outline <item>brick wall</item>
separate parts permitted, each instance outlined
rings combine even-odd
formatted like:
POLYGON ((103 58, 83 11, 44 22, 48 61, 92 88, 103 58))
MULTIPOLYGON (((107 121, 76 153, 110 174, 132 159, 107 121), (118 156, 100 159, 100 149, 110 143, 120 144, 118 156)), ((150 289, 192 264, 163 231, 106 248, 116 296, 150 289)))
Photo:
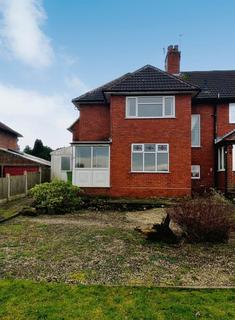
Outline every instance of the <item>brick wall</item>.
MULTIPOLYGON (((200 191, 203 189, 215 186, 214 175, 214 167, 217 162, 217 153, 215 158, 214 140, 213 129, 213 119, 214 107, 212 103, 202 102, 204 103, 192 104, 192 113, 201 115, 201 148, 192 148, 192 165, 201 165, 201 179, 192 181, 192 187, 194 191, 200 191)), ((229 124, 229 103, 218 104, 217 113, 217 135, 222 136, 235 128, 235 124, 229 124)), ((235 184, 235 175, 232 170, 232 151, 231 146, 228 150, 227 158, 228 174, 228 187, 232 188, 235 184)), ((224 172, 217 172, 217 185, 220 190, 224 191, 225 181, 224 172)))
POLYGON ((77 136, 78 129, 75 132, 75 137, 82 141, 99 141, 108 140, 110 137, 110 111, 108 106, 102 105, 87 105, 81 107, 80 110, 79 131, 79 135, 77 136))
POLYGON ((200 114, 201 132, 201 147, 192 147, 192 165, 200 165, 201 171, 201 179, 192 179, 192 189, 197 192, 207 189, 214 186, 214 133, 213 135, 214 129, 214 123, 213 112, 214 114, 213 104, 207 103, 202 104, 192 104, 192 114, 200 114))
MULTIPOLYGON (((222 136, 227 133, 234 129, 235 129, 235 124, 230 124, 229 121, 229 103, 222 103, 224 104, 219 104, 217 111, 218 127, 218 136, 222 136)), ((235 186, 235 172, 233 172, 232 163, 233 159, 232 158, 232 146, 228 146, 227 153, 227 187, 232 190, 235 186)), ((224 191, 225 181, 224 172, 220 172, 222 173, 219 173, 219 177, 218 181, 219 181, 218 187, 223 191, 224 191)))
POLYGON ((235 129, 235 124, 230 124, 229 121, 229 105, 228 103, 218 104, 217 114, 218 128, 218 136, 222 136, 227 133, 234 129, 235 129))
MULTIPOLYGON (((114 196, 128 196, 139 197, 162 196, 178 196, 190 194, 191 190, 191 183, 193 191, 200 191, 215 186, 214 175, 214 169, 216 161, 214 147, 214 134, 213 119, 214 108, 213 103, 194 103, 191 107, 191 96, 179 95, 176 98, 176 119, 125 119, 125 97, 121 96, 111 96, 111 111, 108 106, 100 105, 85 106, 81 108, 80 120, 75 125, 73 130, 74 140, 90 141, 93 140, 107 140, 111 135, 112 139, 111 150, 111 188, 88 188, 85 190, 91 194, 104 194, 114 196), (150 173, 131 173, 131 143, 169 143, 170 147, 170 174, 150 173), (193 114, 201 114, 201 147, 197 148, 191 148, 191 109, 193 114), (201 178, 198 180, 191 180, 191 165, 201 165, 201 178), (112 119, 111 125, 109 120, 112 119)), ((220 104, 218 107, 218 136, 225 134, 235 128, 235 124, 229 124, 229 109, 228 104, 220 104)), ((235 175, 232 170, 232 152, 230 148, 228 151, 228 185, 231 189, 235 184, 235 175)), ((224 191, 224 173, 217 173, 217 181, 220 189, 224 191)))
POLYGON ((72 139, 74 141, 78 141, 79 139, 79 126, 80 120, 78 119, 73 125, 71 128, 72 132, 72 136, 73 134, 72 139))
POLYGON ((18 150, 19 148, 18 143, 17 145, 18 139, 18 138, 13 135, 7 133, 3 131, 0 131, 0 147, 8 149, 18 150))
POLYGON ((113 195, 132 196, 146 197, 153 196, 179 196, 191 194, 191 96, 179 95, 175 98, 176 104, 176 119, 125 119, 125 97, 121 96, 115 96, 111 97, 111 114, 112 122, 111 133, 112 137, 111 156, 111 180, 112 188, 111 192, 113 195), (131 143, 169 143, 169 166, 170 173, 131 173, 131 143))

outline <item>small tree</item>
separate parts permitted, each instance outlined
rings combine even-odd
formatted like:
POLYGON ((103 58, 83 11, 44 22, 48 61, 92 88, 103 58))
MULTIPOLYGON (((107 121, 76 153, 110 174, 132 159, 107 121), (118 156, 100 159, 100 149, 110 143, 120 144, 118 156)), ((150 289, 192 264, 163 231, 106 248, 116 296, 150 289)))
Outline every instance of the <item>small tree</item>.
POLYGON ((40 139, 36 139, 34 145, 33 149, 29 148, 31 147, 27 145, 24 150, 24 152, 44 159, 50 161, 51 157, 50 154, 53 150, 49 147, 48 146, 44 146, 42 141, 40 139))

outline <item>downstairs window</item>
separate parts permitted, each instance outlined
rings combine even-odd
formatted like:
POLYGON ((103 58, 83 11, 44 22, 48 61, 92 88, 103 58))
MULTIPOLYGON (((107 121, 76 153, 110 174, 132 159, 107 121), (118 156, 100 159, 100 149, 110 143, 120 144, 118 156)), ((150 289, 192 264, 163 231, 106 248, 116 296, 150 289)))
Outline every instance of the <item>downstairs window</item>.
POLYGON ((191 179, 200 179, 200 165, 192 165, 191 168, 191 179))
POLYGON ((164 173, 169 172, 169 145, 167 144, 132 144, 132 167, 131 171, 134 172, 155 172, 164 173))
POLYGON ((224 147, 222 147, 218 149, 218 171, 223 171, 225 170, 224 155, 224 147))

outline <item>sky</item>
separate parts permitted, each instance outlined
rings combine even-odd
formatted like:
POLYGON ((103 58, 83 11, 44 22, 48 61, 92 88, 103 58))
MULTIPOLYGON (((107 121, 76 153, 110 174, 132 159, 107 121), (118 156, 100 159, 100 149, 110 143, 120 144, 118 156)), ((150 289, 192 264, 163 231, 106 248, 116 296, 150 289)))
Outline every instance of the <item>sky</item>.
POLYGON ((0 0, 0 120, 25 136, 18 141, 22 150, 27 144, 32 147, 36 138, 41 139, 45 145, 55 148, 69 145, 72 138, 67 129, 80 115, 71 102, 72 99, 127 72, 133 71, 147 64, 151 64, 163 69, 166 49, 169 44, 179 44, 181 52, 181 71, 235 69, 235 31, 234 22, 235 0, 227 0, 115 0, 0 0))

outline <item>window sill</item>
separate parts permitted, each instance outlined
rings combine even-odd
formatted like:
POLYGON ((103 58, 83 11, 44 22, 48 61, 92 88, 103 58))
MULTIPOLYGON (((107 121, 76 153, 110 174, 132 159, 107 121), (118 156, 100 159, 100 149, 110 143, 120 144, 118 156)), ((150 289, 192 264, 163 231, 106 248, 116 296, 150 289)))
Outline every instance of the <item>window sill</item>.
POLYGON ((191 180, 200 180, 200 176, 199 178, 193 177, 191 177, 191 180))
POLYGON ((176 117, 174 116, 171 116, 167 117, 125 117, 125 119, 136 120, 149 119, 147 120, 154 119, 176 119, 176 117))
POLYGON ((79 184, 79 187, 84 188, 111 188, 111 186, 80 186, 79 184))
POLYGON ((147 174, 168 174, 172 172, 169 171, 130 171, 130 173, 134 173, 147 174))
POLYGON ((217 170, 217 172, 225 172, 225 169, 219 169, 221 170, 217 170))
POLYGON ((202 146, 200 145, 198 146, 191 146, 191 148, 202 148, 202 146))

